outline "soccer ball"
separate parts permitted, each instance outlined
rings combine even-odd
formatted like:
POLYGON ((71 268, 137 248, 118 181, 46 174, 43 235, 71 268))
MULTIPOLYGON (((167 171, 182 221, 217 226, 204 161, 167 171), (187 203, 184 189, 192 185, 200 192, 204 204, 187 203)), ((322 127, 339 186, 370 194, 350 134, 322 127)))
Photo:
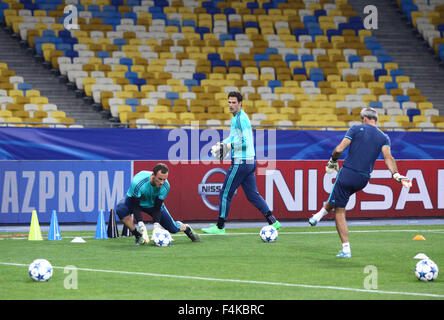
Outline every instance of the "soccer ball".
POLYGON ((158 229, 153 232, 152 239, 155 245, 161 247, 166 247, 170 245, 172 241, 172 238, 170 234, 167 230, 163 229, 158 229))
POLYGON ((423 259, 418 262, 415 267, 415 274, 418 279, 419 280, 429 282, 427 281, 432 281, 436 279, 438 275, 438 267, 432 260, 428 259, 423 259))
POLYGON ((278 235, 278 232, 275 227, 271 226, 272 225, 268 225, 266 226, 265 226, 261 229, 260 234, 261 239, 265 242, 273 242, 277 239, 278 235))
POLYGON ((53 273, 53 268, 49 261, 48 261, 44 259, 36 259, 29 265, 28 272, 32 280, 36 281, 37 282, 42 282, 47 281, 52 277, 53 273))

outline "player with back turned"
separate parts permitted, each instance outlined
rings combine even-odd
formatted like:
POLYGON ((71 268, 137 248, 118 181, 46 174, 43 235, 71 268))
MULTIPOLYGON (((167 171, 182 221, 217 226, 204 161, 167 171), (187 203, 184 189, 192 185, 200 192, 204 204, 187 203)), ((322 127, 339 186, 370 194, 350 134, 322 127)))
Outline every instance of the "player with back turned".
POLYGON ((336 146, 326 167, 327 173, 338 172, 333 188, 327 201, 321 210, 312 216, 309 220, 309 225, 314 226, 327 214, 334 209, 336 226, 342 245, 342 249, 337 257, 351 258, 351 254, 346 217, 346 206, 350 196, 355 193, 365 188, 368 182, 376 160, 381 152, 382 152, 386 166, 390 171, 394 179, 403 184, 404 187, 410 187, 411 183, 408 178, 399 174, 397 167, 396 162, 391 153, 389 137, 376 127, 378 116, 376 111, 372 108, 364 108, 360 113, 362 124, 352 126, 347 132, 340 144, 336 146), (340 170, 337 161, 344 150, 350 146, 349 151, 341 169, 340 170))
POLYGON ((228 94, 228 104, 230 111, 233 115, 231 122, 230 135, 226 139, 212 147, 212 155, 218 160, 223 160, 230 152, 232 156, 232 163, 227 172, 219 197, 219 215, 217 225, 202 229, 203 232, 213 234, 225 233, 225 225, 233 196, 238 187, 242 186, 248 201, 254 205, 264 216, 269 224, 278 229, 282 226, 274 216, 263 198, 259 193, 257 189, 255 174, 256 166, 253 133, 250 121, 247 115, 242 109, 242 95, 238 92, 233 91, 228 94))

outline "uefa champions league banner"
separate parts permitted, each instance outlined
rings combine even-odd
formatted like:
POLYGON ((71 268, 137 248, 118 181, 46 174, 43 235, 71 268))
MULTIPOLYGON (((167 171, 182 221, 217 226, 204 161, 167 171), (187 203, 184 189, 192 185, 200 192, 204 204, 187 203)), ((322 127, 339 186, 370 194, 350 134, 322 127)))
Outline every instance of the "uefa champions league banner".
POLYGON ((99 211, 103 210, 107 214, 125 194, 129 187, 132 176, 132 161, 0 161, 0 223, 30 223, 32 210, 38 211, 39 222, 50 223, 52 210, 56 210, 59 222, 96 222, 99 211))
MULTIPOLYGON (((347 218, 368 218, 383 217, 387 218, 426 217, 444 217, 444 160, 423 160, 417 161, 401 160, 396 162, 400 171, 412 180, 413 185, 410 189, 402 188, 400 183, 396 182, 382 160, 377 160, 369 184, 361 191, 351 197, 347 207, 347 218)), ((258 161, 256 176, 258 190, 278 219, 295 219, 308 218, 319 210, 327 199, 335 181, 336 173, 328 175, 325 171, 326 161, 258 161)), ((223 164, 211 162, 182 163, 175 161, 166 163, 169 167, 170 192, 164 203, 172 215, 179 220, 217 220, 218 214, 219 192, 230 164, 227 160, 223 164)), ((232 220, 250 220, 263 219, 262 215, 248 202, 241 186, 234 195, 228 218, 232 220)), ((134 174, 142 170, 150 170, 158 161, 134 161, 134 174)))
MULTIPOLYGON (((118 128, 101 129, 37 128, 0 128, 0 159, 7 160, 178 160, 209 160, 211 146, 229 135, 229 130, 203 129, 199 130, 179 129, 166 130, 162 129, 139 130, 118 128)), ((334 147, 340 142, 345 135, 344 131, 271 130, 270 130, 254 130, 256 157, 260 160, 328 160, 334 147)), ((444 142, 443 133, 437 132, 388 132, 392 146, 392 153, 396 159, 444 159, 444 142)))

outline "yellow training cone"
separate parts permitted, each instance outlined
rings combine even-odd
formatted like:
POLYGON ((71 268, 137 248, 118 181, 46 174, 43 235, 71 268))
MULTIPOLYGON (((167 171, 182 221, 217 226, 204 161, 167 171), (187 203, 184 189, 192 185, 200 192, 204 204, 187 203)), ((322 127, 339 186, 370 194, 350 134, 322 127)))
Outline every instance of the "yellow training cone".
POLYGON ((417 235, 411 240, 426 240, 425 237, 424 237, 421 235, 417 235))
POLYGON ((28 240, 43 240, 41 233, 41 232, 38 219, 36 210, 33 210, 32 212, 32 216, 29 234, 28 236, 28 240))

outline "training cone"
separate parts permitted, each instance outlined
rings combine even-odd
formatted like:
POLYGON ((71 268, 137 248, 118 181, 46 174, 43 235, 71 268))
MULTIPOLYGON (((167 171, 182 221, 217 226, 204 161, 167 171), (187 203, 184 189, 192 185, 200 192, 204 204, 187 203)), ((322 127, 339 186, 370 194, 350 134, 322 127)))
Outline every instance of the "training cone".
POLYGON ((106 239, 108 238, 106 230, 106 226, 104 217, 104 213, 103 210, 100 210, 98 217, 95 235, 95 239, 106 239))
MULTIPOLYGON (((123 224, 123 228, 121 234, 122 237, 126 237, 131 236, 133 235, 131 231, 124 225, 123 224)), ((133 218, 133 215, 130 216, 133 218)))
POLYGON ((56 210, 53 210, 52 213, 51 219, 49 232, 48 235, 48 240, 62 240, 57 217, 56 210))
POLYGON ((108 238, 119 238, 119 235, 117 227, 115 214, 113 209, 110 210, 109 222, 108 220, 107 234, 108 238))
POLYGON ((30 229, 28 236, 28 240, 34 240, 32 241, 39 240, 43 240, 39 223, 36 210, 32 210, 32 215, 30 229))
POLYGON ((416 235, 412 240, 426 240, 424 236, 420 235, 416 235))

